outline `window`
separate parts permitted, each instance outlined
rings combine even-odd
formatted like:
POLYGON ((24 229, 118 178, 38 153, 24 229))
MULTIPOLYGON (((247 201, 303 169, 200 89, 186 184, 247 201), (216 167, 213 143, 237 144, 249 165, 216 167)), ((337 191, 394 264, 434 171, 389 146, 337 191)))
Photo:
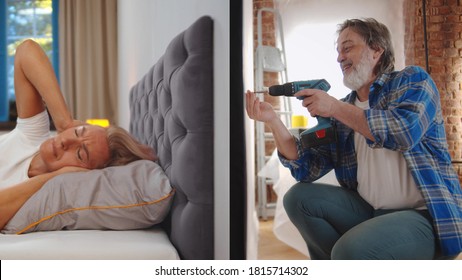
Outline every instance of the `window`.
POLYGON ((31 38, 41 45, 52 62, 53 66, 58 77, 59 68, 57 17, 58 1, 48 0, 0 0, 0 95, 0 122, 15 121, 17 116, 16 112, 14 86, 14 56, 16 48, 24 39, 31 38))

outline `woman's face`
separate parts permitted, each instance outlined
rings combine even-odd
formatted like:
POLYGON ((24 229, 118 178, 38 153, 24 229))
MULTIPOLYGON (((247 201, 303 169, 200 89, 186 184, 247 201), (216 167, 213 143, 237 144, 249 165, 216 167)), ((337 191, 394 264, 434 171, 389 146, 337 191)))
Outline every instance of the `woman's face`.
POLYGON ((109 159, 109 149, 106 131, 104 128, 92 125, 84 125, 67 129, 44 142, 40 147, 40 155, 46 166, 49 172, 54 171, 66 166, 75 166, 90 169, 101 168, 109 159))

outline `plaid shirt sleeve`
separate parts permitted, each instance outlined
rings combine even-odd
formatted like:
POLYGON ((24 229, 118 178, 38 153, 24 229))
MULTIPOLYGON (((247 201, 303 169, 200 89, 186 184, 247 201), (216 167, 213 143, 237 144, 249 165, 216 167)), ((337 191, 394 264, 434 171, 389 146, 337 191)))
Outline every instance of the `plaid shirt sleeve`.
POLYGON ((384 75, 375 82, 376 91, 369 98, 371 109, 365 111, 368 123, 375 140, 367 143, 374 148, 384 148, 401 151, 414 178, 426 202, 427 207, 432 216, 434 225, 443 255, 449 256, 458 255, 462 250, 462 193, 458 177, 451 164, 451 160, 448 150, 438 91, 431 77, 420 68, 411 66, 399 72, 395 72, 390 75, 384 75))
POLYGON ((387 83, 377 96, 371 96, 371 109, 365 111, 367 121, 370 129, 376 141, 367 140, 371 148, 385 148, 403 152, 410 149, 418 143, 422 138, 434 121, 442 123, 442 119, 438 117, 437 112, 439 101, 439 96, 435 86, 432 80, 428 78, 428 74, 422 71, 411 71, 409 70, 398 79, 393 79, 391 83, 387 83), (386 96, 380 96, 383 94, 389 94, 386 96))
MULTIPOLYGON (((411 66, 402 71, 384 74, 373 84, 369 98, 370 109, 365 111, 368 125, 376 141, 366 140, 372 148, 385 148, 402 152, 404 157, 413 176, 426 201, 426 205, 432 216, 434 225, 443 254, 449 256, 458 255, 462 250, 462 192, 458 178, 453 169, 448 151, 445 132, 438 91, 435 84, 427 73, 420 68, 411 66)), ((335 145, 328 145, 306 150, 302 149, 300 141, 297 140, 299 159, 293 161, 285 159, 281 154, 279 157, 283 165, 289 168, 297 181, 311 182, 319 178, 332 169, 335 165, 337 178, 342 186, 355 189, 356 179, 356 158, 350 129, 338 123, 339 142, 335 145), (339 152, 337 160, 340 162, 334 163, 334 152, 339 152)), ((354 102, 355 94, 350 94, 344 101, 350 103, 354 102)))
POLYGON ((289 168, 293 177, 298 181, 307 182, 312 182, 320 178, 326 174, 333 169, 333 162, 331 156, 330 145, 328 145, 314 149, 303 149, 301 143, 301 142, 298 138, 294 137, 297 146, 298 156, 298 160, 289 160, 282 155, 283 154, 278 153, 279 159, 283 166, 289 168))

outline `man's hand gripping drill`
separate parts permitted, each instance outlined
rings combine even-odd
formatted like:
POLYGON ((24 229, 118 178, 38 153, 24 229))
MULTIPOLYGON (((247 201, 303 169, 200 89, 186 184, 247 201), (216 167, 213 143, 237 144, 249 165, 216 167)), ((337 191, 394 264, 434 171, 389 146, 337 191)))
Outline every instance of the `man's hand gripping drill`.
MULTIPOLYGON (((318 123, 315 127, 306 130, 301 133, 300 138, 304 149, 334 143, 337 141, 337 136, 336 127, 331 124, 330 118, 316 116, 318 123)), ((294 96, 298 92, 305 89, 319 89, 327 92, 330 88, 330 84, 324 79, 318 79, 314 80, 300 81, 286 83, 282 85, 276 85, 269 87, 269 94, 273 96, 294 96)), ((295 96, 299 99, 302 100, 306 97, 300 94, 300 96, 295 96)))

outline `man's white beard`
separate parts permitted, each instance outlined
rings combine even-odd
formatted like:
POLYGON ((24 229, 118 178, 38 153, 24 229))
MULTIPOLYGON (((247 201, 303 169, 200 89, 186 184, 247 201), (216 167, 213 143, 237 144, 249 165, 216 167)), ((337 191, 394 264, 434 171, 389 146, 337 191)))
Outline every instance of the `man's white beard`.
POLYGON ((351 73, 344 75, 343 81, 345 86, 355 91, 359 89, 367 83, 371 76, 373 72, 374 64, 373 66, 373 61, 367 58, 367 51, 364 51, 361 58, 360 62, 352 69, 351 73))

